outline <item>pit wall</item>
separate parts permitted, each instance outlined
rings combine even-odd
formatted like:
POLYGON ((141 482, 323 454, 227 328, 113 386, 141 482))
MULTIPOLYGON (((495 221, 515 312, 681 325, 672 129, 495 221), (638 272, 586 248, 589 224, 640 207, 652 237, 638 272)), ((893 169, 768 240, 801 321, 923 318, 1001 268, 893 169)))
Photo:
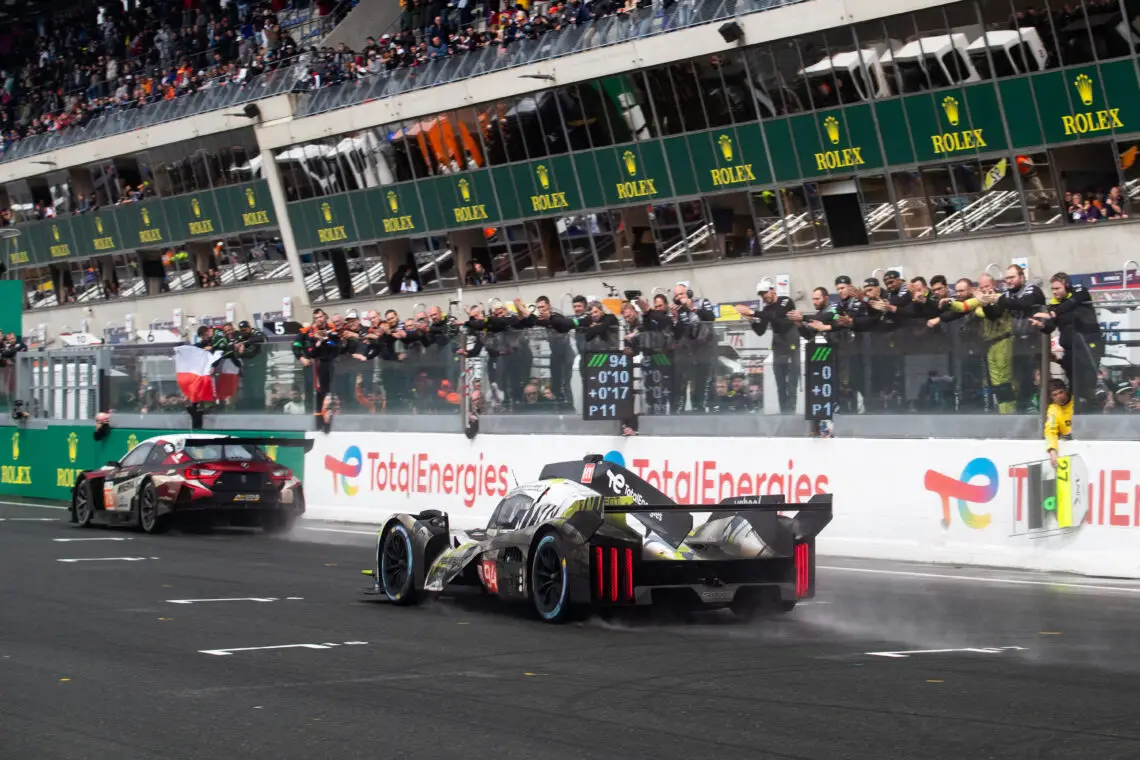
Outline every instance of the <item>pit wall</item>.
MULTIPOLYGON (((1030 505, 1029 466, 1047 459, 1041 441, 704 438, 682 438, 482 435, 471 441, 460 435, 336 433, 309 435, 316 441, 305 462, 308 517, 377 525, 394 512, 415 512, 430 508, 446 510, 455 528, 481 527, 502 496, 516 484, 535 480, 545 464, 595 453, 620 462, 680 503, 709 503, 734 495, 783 493, 791 501, 802 501, 819 492, 835 495, 835 518, 819 537, 818 548, 823 555, 1002 567, 1140 579, 1140 442, 1063 442, 1062 455, 1070 455, 1074 474, 1071 499, 1074 528, 1057 528, 1055 504, 1030 505), (1043 527, 1030 527, 1033 514, 1042 516, 1043 527)), ((1047 460, 1041 470, 1052 480, 1054 471, 1047 460)))
MULTIPOLYGON (((193 432, 137 428, 112 428, 109 435, 101 441, 94 440, 94 428, 89 425, 52 425, 39 427, 21 426, 0 427, 0 496, 34 498, 71 501, 71 488, 80 472, 100 467, 110 460, 118 460, 140 442, 152 437, 193 432)), ((270 448, 270 455, 295 472, 299 477, 303 477, 304 455, 300 448, 270 448)), ((303 438, 302 433, 240 431, 232 434, 244 436, 272 436, 282 438, 303 438)), ((228 434, 223 431, 198 431, 205 436, 228 434)))

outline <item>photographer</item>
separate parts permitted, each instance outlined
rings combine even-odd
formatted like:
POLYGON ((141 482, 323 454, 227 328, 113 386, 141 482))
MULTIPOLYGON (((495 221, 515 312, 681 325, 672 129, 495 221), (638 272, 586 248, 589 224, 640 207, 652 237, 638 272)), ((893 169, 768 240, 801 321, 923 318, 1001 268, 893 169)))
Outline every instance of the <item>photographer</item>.
POLYGON ((673 413, 682 413, 686 407, 686 396, 690 397, 692 410, 707 413, 709 409, 710 388, 717 348, 716 339, 712 324, 715 320, 715 313, 711 302, 703 298, 696 299, 687 282, 678 282, 673 291, 673 303, 670 309, 674 323, 673 333, 675 340, 673 378, 673 413))
POLYGON ((758 314, 749 307, 740 304, 736 307, 738 312, 750 319, 753 332, 762 337, 770 327, 772 331, 771 347, 780 411, 785 414, 794 412, 800 372, 799 335, 796 322, 789 316, 793 315, 802 322, 802 316, 795 308, 795 304, 790 298, 777 295, 774 282, 766 278, 758 283, 757 292, 764 304, 758 314))

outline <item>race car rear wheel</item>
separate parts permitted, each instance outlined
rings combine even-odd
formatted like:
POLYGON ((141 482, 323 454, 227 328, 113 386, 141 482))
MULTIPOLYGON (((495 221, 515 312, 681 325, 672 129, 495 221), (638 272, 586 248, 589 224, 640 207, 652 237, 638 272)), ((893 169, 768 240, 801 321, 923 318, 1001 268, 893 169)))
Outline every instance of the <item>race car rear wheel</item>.
POLYGON ((157 493, 152 482, 148 481, 143 484, 138 497, 139 524, 144 533, 155 534, 166 532, 169 528, 169 515, 160 515, 157 493))
POLYGON ((571 609, 568 598, 569 586, 566 560, 559 549, 555 534, 546 534, 539 539, 531 554, 530 581, 531 600, 540 617, 547 622, 563 622, 570 617, 571 609))
POLYGON ((89 481, 83 480, 77 485, 74 500, 74 513, 77 525, 84 528, 89 527, 92 525, 94 506, 91 500, 91 491, 89 481))
POLYGON ((378 568, 381 588, 389 600, 395 603, 405 605, 415 603, 417 595, 415 585, 414 552, 411 537, 406 527, 400 524, 395 524, 385 534, 380 546, 378 568))

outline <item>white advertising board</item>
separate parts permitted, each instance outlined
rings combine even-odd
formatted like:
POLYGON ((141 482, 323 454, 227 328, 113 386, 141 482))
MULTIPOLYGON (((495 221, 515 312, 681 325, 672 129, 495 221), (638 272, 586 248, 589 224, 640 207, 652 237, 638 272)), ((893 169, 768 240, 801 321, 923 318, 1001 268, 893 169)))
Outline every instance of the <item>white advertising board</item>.
MULTIPOLYGON (((310 434, 315 442, 305 464, 308 517, 379 525, 392 513, 439 509, 449 512, 455 528, 479 527, 510 487, 536 479, 545 464, 597 453, 618 461, 680 503, 712 503, 730 496, 783 493, 791 501, 802 501, 817 493, 833 493, 836 517, 820 536, 819 549, 825 555, 1000 566, 1124 577, 1140 576, 1140 443, 1064 443, 1062 454, 1077 456, 1087 474, 1079 500, 1087 509, 1074 510, 1074 528, 1056 528, 1055 506, 1035 506, 1044 523, 1032 526, 1030 497, 1042 495, 1029 486, 1026 464, 1045 460, 1041 441, 811 439, 483 436, 470 440, 460 435, 369 433, 310 434)), ((1042 469, 1054 477, 1047 462, 1042 469)))

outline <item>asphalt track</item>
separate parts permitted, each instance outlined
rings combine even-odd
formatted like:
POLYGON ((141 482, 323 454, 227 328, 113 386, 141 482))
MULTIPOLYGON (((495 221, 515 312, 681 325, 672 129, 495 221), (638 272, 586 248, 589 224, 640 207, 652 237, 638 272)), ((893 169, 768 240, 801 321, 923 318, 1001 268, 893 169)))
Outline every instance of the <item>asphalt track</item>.
POLYGON ((559 628, 465 597, 402 610, 361 596, 373 543, 360 526, 307 524, 285 539, 238 531, 158 536, 69 526, 64 512, 0 503, 0 755, 3 760, 239 758, 485 758, 824 759, 1138 758, 1140 748, 1140 584, 1106 579, 1068 578, 962 568, 824 559, 818 601, 779 619, 743 624, 717 614, 694 621, 587 622, 559 628))

